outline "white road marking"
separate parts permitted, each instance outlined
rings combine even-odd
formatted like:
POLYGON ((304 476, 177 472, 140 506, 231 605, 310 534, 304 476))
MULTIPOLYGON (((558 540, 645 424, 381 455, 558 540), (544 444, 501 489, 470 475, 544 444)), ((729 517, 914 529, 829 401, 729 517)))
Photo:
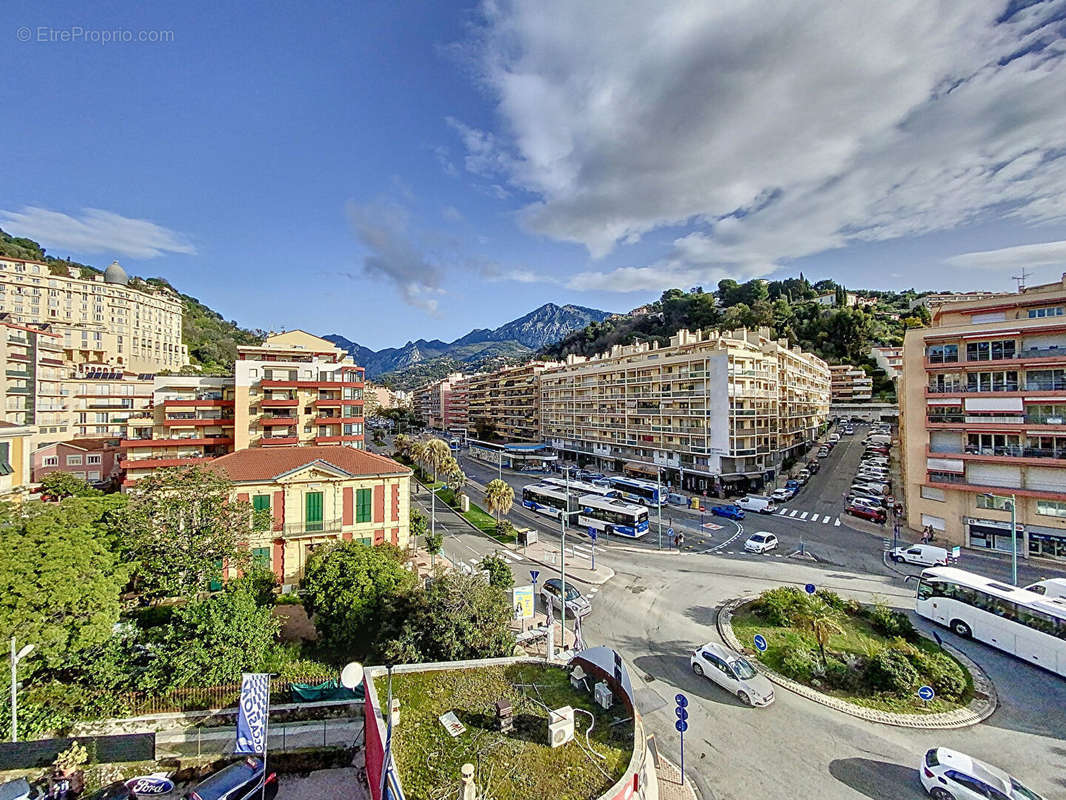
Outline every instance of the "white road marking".
POLYGON ((480 559, 470 558, 472 559, 468 559, 469 563, 473 564, 477 565, 476 564, 480 563, 480 559))
POLYGON ((841 525, 841 523, 839 518, 840 517, 836 518, 834 523, 834 527, 837 527, 841 525))
POLYGON ((777 513, 780 515, 783 515, 787 513, 788 509, 786 508, 780 508, 777 513))
POLYGON ((795 517, 798 512, 798 510, 794 510, 790 512, 789 516, 791 517, 795 517))
POLYGON ((800 515, 800 519, 804 521, 807 517, 809 512, 803 511, 800 515))
POLYGON ((830 517, 828 516, 824 516, 823 519, 823 524, 826 524, 830 522, 830 517))

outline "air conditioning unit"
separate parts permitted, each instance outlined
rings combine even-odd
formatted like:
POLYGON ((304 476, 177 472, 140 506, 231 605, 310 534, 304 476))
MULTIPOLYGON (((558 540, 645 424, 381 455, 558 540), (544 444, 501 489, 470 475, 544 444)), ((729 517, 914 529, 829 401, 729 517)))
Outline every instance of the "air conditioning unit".
POLYGON ((594 691, 594 699, 597 704, 605 710, 609 710, 613 703, 613 694, 605 681, 601 681, 595 684, 594 691))
POLYGON ((573 688, 577 690, 586 689, 585 680, 586 675, 580 665, 576 665, 570 676, 570 680, 573 688))
POLYGON ((571 741, 574 737, 574 712, 572 707, 566 706, 550 712, 548 729, 550 745, 553 748, 561 746, 571 741))

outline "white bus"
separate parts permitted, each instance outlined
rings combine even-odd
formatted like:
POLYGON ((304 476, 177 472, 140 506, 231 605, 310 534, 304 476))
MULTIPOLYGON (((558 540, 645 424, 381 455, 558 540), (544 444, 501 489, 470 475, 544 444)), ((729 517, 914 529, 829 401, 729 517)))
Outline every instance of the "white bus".
POLYGON ((660 490, 660 486, 653 482, 632 478, 612 477, 607 479, 612 487, 618 490, 622 498, 648 506, 658 507, 664 504, 666 492, 660 490))
POLYGON ((949 628, 958 635, 986 643, 1066 677, 1066 600, 1046 598, 1034 592, 1005 584, 954 567, 941 567, 923 570, 917 590, 916 611, 920 615, 949 628))
POLYGON ((595 528, 600 533, 612 533, 636 539, 647 534, 649 528, 648 517, 648 509, 644 506, 632 504, 620 499, 589 494, 581 497, 578 502, 580 509, 577 519, 577 525, 580 530, 585 530, 589 527, 595 528))
POLYGON ((602 487, 586 482, 574 480, 567 482, 565 478, 549 477, 541 481, 542 484, 548 484, 565 490, 569 489, 570 493, 576 497, 580 497, 586 495, 597 495, 603 497, 610 497, 615 498, 620 496, 620 492, 616 489, 608 487, 602 487))
POLYGON ((565 490, 546 483, 540 483, 525 486, 522 491, 522 505, 536 512, 559 520, 565 508, 569 516, 578 511, 578 499, 573 495, 567 495, 565 490))

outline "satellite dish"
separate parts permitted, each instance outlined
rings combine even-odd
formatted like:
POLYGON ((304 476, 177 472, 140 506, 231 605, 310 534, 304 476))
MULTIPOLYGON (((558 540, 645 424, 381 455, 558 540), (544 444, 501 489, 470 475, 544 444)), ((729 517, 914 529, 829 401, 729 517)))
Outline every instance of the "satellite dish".
POLYGON ((363 668, 361 664, 357 662, 351 662, 343 668, 340 677, 340 683, 346 688, 353 690, 363 682, 363 668))

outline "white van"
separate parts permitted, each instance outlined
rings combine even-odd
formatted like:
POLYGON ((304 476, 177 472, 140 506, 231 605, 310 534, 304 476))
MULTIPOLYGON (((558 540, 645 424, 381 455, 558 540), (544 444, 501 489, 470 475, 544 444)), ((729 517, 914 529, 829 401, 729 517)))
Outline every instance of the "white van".
POLYGON ((945 566, 954 561, 945 548, 926 544, 916 544, 906 547, 898 547, 891 551, 890 556, 897 563, 905 562, 925 566, 945 566))
POLYGON ((767 514, 775 513, 777 509, 776 505, 773 500, 768 497, 756 495, 747 495, 737 500, 735 504, 744 510, 767 514))
POLYGON ((1066 598, 1066 579, 1059 578, 1042 580, 1024 587, 1027 590, 1043 595, 1047 598, 1066 598))
POLYGON ((869 434, 863 442, 868 445, 872 444, 891 445, 891 436, 884 434, 869 434))

